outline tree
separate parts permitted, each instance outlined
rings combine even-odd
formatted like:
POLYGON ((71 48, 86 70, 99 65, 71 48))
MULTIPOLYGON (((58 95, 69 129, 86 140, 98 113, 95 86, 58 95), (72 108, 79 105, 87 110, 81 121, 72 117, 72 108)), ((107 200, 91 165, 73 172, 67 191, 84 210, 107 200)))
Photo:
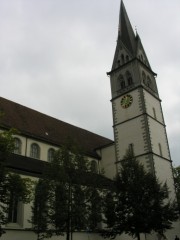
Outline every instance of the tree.
MULTIPOLYGON (((37 234, 37 238, 38 240, 55 235, 61 235, 66 233, 66 240, 72 239, 72 233, 77 230, 88 229, 92 230, 97 229, 97 225, 101 218, 101 201, 100 190, 94 189, 97 185, 93 187, 91 181, 87 180, 90 173, 90 166, 87 160, 83 155, 82 151, 70 141, 55 152, 54 159, 46 165, 42 178, 38 181, 35 192, 34 203, 32 209, 32 217, 31 221, 34 227, 34 230, 37 234)), ((96 173, 92 176, 98 175, 96 173)))
POLYGON ((173 202, 168 199, 168 190, 166 184, 160 184, 155 176, 151 172, 146 172, 141 164, 133 157, 132 153, 128 153, 122 164, 120 171, 115 180, 116 190, 113 194, 114 196, 114 200, 110 199, 109 195, 106 196, 107 204, 105 208, 105 214, 106 218, 107 230, 103 233, 104 237, 110 237, 112 238, 119 234, 125 233, 137 238, 139 240, 141 233, 151 233, 153 230, 162 234, 166 229, 170 229, 173 221, 178 219, 177 205, 173 202), (114 209, 114 213, 110 213, 107 209, 109 208, 114 209))
POLYGON ((177 196, 177 200, 179 209, 179 214, 180 212, 180 166, 173 168, 174 177, 175 185, 176 192, 177 196))
POLYGON ((9 218, 8 217, 11 210, 11 203, 20 201, 26 203, 30 201, 31 191, 32 190, 31 186, 31 182, 30 180, 26 178, 22 179, 18 174, 12 173, 10 172, 6 166, 6 162, 12 153, 14 149, 14 139, 13 134, 17 132, 13 129, 12 129, 8 131, 4 131, 0 133, 0 238, 5 232, 4 225, 8 223, 9 222, 9 218))

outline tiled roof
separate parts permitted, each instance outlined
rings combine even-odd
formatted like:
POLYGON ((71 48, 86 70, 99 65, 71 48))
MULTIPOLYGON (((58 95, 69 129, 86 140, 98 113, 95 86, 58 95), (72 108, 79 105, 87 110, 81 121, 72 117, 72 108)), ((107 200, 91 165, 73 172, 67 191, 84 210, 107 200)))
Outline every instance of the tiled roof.
POLYGON ((6 99, 0 97, 0 110, 4 116, 0 118, 0 126, 6 128, 10 128, 12 127, 16 129, 23 135, 34 138, 38 140, 44 141, 48 143, 60 146, 64 144, 68 137, 72 138, 78 145, 82 147, 86 154, 91 155, 97 157, 95 149, 113 143, 113 141, 83 129, 54 118, 39 112, 16 103, 6 99))

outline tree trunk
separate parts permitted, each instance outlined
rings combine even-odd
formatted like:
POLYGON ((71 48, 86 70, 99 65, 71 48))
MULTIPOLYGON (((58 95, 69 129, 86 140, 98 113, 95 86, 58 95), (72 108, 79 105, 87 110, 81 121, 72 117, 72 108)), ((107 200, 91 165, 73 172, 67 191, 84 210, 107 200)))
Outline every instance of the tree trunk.
POLYGON ((139 232, 135 235, 137 236, 137 240, 140 240, 140 233, 139 232))
POLYGON ((72 198, 71 193, 71 184, 69 181, 68 192, 68 214, 67 225, 66 240, 70 240, 71 236, 72 238, 71 233, 71 227, 72 229, 71 224, 71 196, 72 198))

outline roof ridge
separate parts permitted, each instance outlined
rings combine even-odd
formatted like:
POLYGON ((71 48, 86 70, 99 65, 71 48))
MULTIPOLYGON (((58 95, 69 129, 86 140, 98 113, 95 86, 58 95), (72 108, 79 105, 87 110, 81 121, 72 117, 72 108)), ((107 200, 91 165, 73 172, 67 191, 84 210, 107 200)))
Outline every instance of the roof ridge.
POLYGON ((22 107, 29 110, 37 113, 41 115, 43 115, 48 118, 50 118, 57 121, 70 126, 77 128, 90 133, 106 139, 110 140, 112 140, 99 134, 97 134, 91 131, 84 128, 82 128, 68 122, 66 122, 55 117, 49 115, 45 113, 43 113, 39 111, 26 106, 21 104, 5 98, 1 97, 0 96, 0 100, 2 99, 8 102, 12 102, 11 103, 20 107, 22 107))
POLYGON ((55 144, 59 146, 64 144, 67 138, 69 137, 75 140, 79 146, 81 146, 89 153, 95 156, 95 149, 101 146, 105 146, 114 142, 113 140, 100 135, 90 131, 71 124, 45 114, 33 109, 7 99, 0 97, 0 108, 5 114, 1 122, 2 127, 9 128, 13 127, 20 131, 20 133, 28 137, 28 136, 32 138, 42 140, 46 142, 51 144, 55 144))

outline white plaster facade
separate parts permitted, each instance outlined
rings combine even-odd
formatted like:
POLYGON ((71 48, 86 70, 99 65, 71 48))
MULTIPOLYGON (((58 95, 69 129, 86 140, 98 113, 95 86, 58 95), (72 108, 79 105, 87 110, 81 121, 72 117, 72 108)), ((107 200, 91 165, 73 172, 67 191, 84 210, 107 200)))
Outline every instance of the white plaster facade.
MULTIPOLYGON (((32 202, 28 204, 18 203, 18 208, 17 223, 9 223, 5 226, 6 234, 1 235, 2 240, 23 240, 25 239, 30 240, 36 240, 37 237, 36 234, 31 231, 32 225, 29 221, 31 220, 32 212, 31 213, 32 202)), ((114 144, 97 150, 98 155, 101 156, 101 161, 95 158, 88 156, 86 157, 88 161, 97 161, 98 165, 98 170, 100 171, 103 169, 109 178, 114 178, 116 171, 116 166, 113 161, 111 161, 112 158, 115 159, 114 153, 115 155, 114 144)), ((48 161, 47 157, 48 155, 48 149, 52 148, 57 150, 59 148, 53 145, 32 139, 33 138, 28 138, 21 135, 14 135, 14 137, 20 139, 22 144, 21 145, 21 150, 22 148, 21 155, 23 156, 30 157, 31 144, 36 143, 40 148, 40 158, 36 161, 48 161)), ((76 233, 78 232, 73 233, 73 240, 81 240, 88 239, 86 240, 95 239, 99 240, 104 239, 98 234, 94 234, 83 231, 76 233)), ((39 179, 38 178, 21 174, 21 177, 30 179, 35 182, 39 179)), ((66 235, 62 236, 56 237, 55 236, 51 238, 52 240, 61 239, 66 239, 66 235)))

